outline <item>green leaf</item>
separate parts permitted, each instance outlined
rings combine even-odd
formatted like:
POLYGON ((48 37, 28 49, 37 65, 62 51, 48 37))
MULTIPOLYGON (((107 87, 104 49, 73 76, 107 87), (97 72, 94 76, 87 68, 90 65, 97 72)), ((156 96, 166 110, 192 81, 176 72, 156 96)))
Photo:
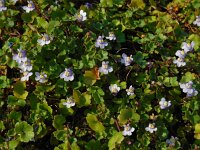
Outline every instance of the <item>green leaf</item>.
POLYGON ((79 108, 81 107, 90 105, 91 101, 91 95, 88 94, 88 92, 85 92, 81 94, 80 91, 76 90, 73 90, 73 98, 74 98, 76 103, 79 108))
POLYGON ((15 96, 11 95, 9 95, 8 98, 8 105, 9 105, 13 106, 11 105, 21 106, 25 106, 26 102, 25 100, 16 98, 15 96))
POLYGON ((46 29, 48 28, 48 22, 44 19, 40 17, 36 17, 37 22, 39 27, 43 27, 41 28, 46 29))
POLYGON ((61 22, 52 20, 48 23, 47 32, 49 34, 51 34, 54 30, 54 29, 60 25, 60 23, 61 22))
POLYGON ((101 7, 113 7, 113 0, 100 0, 100 3, 101 7))
POLYGON ((71 150, 80 150, 80 148, 76 142, 73 142, 71 145, 71 150))
POLYGON ((54 117, 53 124, 54 128, 61 130, 64 128, 63 125, 64 124, 66 120, 64 119, 66 118, 61 115, 55 115, 54 117))
POLYGON ((11 140, 13 141, 9 141, 9 149, 12 150, 13 149, 14 150, 16 147, 17 149, 17 147, 19 143, 19 141, 15 140, 11 140))
POLYGON ((10 83, 6 76, 0 76, 0 88, 6 88, 9 84, 10 83))
POLYGON ((22 113, 20 112, 16 112, 14 111, 10 113, 8 117, 9 119, 13 119, 17 121, 21 121, 22 115, 22 113))
POLYGON ((144 4, 143 0, 131 0, 131 2, 128 6, 131 8, 137 8, 144 9, 145 7, 145 2, 144 4))
POLYGON ((110 139, 108 143, 109 150, 113 150, 116 146, 117 144, 121 144, 121 143, 124 139, 124 135, 123 137, 122 132, 116 132, 110 139))
POLYGON ((74 25, 70 25, 69 28, 71 31, 76 32, 81 32, 79 33, 83 32, 83 29, 78 26, 74 25))
POLYGON ((33 127, 26 122, 24 121, 20 122, 17 122, 15 125, 15 129, 14 129, 16 134, 21 142, 29 142, 34 136, 33 127))
POLYGON ((139 65, 140 65, 141 68, 145 68, 147 63, 147 62, 148 61, 144 60, 147 56, 147 54, 145 54, 140 51, 139 50, 136 54, 136 55, 133 56, 133 61, 134 61, 139 65))
POLYGON ((197 50, 200 46, 200 36, 197 34, 192 34, 187 38, 191 41, 194 41, 195 42, 194 49, 197 50))
POLYGON ((63 130, 58 130, 53 132, 54 138, 55 136, 57 140, 65 142, 66 140, 67 135, 67 131, 63 130))
POLYGON ((99 122, 96 116, 97 115, 91 114, 88 113, 86 119, 88 124, 90 128, 96 132, 100 133, 104 131, 105 129, 105 127, 101 124, 103 123, 99 122))
POLYGON ((28 97, 28 93, 26 90, 25 92, 26 84, 25 82, 17 81, 14 85, 13 93, 16 98, 22 99, 26 99, 27 95, 28 97))
POLYGON ((5 129, 5 127, 3 121, 0 121, 0 131, 6 130, 5 129))
POLYGON ((200 139, 200 124, 196 124, 195 126, 194 137, 196 139, 200 139))
POLYGON ((195 74, 190 72, 186 72, 184 76, 183 75, 180 82, 182 83, 185 83, 191 81, 195 79, 195 74))
POLYGON ((135 113, 133 109, 129 108, 127 109, 122 109, 120 112, 119 116, 118 117, 119 123, 123 125, 124 124, 125 124, 130 120, 134 120, 132 121, 137 122, 141 119, 140 118, 139 114, 135 113))
POLYGON ((29 23, 30 22, 31 24, 34 20, 37 14, 36 12, 32 11, 29 13, 23 13, 22 16, 21 16, 23 21, 29 23))
POLYGON ((96 83, 96 77, 95 72, 91 71, 85 71, 84 78, 84 83, 88 85, 92 85, 96 83))
POLYGON ((97 139, 96 141, 93 139, 91 140, 86 144, 85 149, 90 150, 94 150, 97 149, 95 150, 101 149, 101 145, 99 141, 97 139))

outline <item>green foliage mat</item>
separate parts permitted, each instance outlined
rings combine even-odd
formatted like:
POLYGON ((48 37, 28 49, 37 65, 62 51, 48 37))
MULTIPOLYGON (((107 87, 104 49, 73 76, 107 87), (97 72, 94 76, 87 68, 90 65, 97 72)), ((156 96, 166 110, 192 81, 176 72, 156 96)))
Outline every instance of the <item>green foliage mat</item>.
POLYGON ((200 143, 200 97, 198 93, 200 87, 200 0, 194 0, 74 0, 35 0, 31 1, 19 0, 0 0, 0 150, 80 150, 84 149, 89 150, 152 150, 199 149, 200 143))

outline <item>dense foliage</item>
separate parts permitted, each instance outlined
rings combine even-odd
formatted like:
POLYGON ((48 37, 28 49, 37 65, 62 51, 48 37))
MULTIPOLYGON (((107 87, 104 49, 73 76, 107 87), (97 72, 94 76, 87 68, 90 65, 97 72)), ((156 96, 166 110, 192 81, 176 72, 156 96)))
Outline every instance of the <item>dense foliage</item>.
POLYGON ((85 149, 89 150, 118 149, 127 150, 164 149, 199 149, 200 141, 200 104, 198 92, 200 88, 200 0, 194 0, 87 0, 35 0, 31 1, 19 0, 0 0, 0 149, 4 150, 21 149, 74 150, 85 149))

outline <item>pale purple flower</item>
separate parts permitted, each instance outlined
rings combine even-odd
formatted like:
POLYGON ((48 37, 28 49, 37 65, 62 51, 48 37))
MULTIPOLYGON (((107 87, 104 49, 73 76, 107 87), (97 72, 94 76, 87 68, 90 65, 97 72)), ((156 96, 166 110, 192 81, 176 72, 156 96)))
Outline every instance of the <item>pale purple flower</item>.
POLYGON ((80 10, 79 14, 76 15, 77 20, 80 21, 85 21, 87 18, 86 14, 87 16, 87 13, 82 10, 80 10))
POLYGON ((186 53, 192 51, 193 51, 195 43, 196 42, 192 41, 191 44, 189 44, 185 42, 182 43, 182 47, 181 47, 185 52, 186 53))
POLYGON ((14 54, 13 56, 13 60, 14 60, 18 63, 19 63, 27 61, 26 52, 25 50, 18 49, 18 54, 14 54))
POLYGON ((121 63, 125 65, 125 66, 129 66, 132 62, 133 60, 132 55, 128 56, 124 53, 122 54, 121 63))
POLYGON ((186 83, 179 83, 180 87, 183 91, 183 92, 187 94, 187 98, 188 97, 196 96, 198 93, 199 92, 192 87, 193 86, 193 82, 191 81, 190 81, 186 83))
POLYGON ((177 65, 177 67, 185 66, 186 65, 186 61, 185 63, 183 58, 179 58, 173 61, 173 63, 177 65))
POLYGON ((113 68, 109 66, 108 65, 109 62, 108 61, 104 61, 103 60, 102 65, 99 69, 99 73, 100 72, 104 74, 108 74, 108 73, 113 71, 113 68))
POLYGON ((96 48, 100 47, 100 49, 104 49, 106 45, 107 47, 108 45, 108 43, 106 42, 104 42, 103 38, 105 37, 103 36, 99 36, 95 43, 95 47, 98 47, 96 48))
POLYGON ((134 95, 134 87, 132 87, 132 84, 127 90, 126 88, 127 95, 132 95, 130 96, 134 95))
POLYGON ((192 23, 195 25, 200 26, 200 16, 196 16, 196 20, 192 23))
POLYGON ((116 37, 114 33, 113 32, 109 32, 109 36, 105 38, 111 40, 116 40, 116 37))
POLYGON ((120 87, 117 86, 117 84, 113 84, 109 86, 109 91, 110 89, 111 93, 115 95, 116 94, 120 91, 120 87))
POLYGON ((27 12, 25 13, 29 13, 29 12, 34 10, 35 9, 35 5, 34 5, 33 1, 28 1, 28 5, 26 6, 22 6, 22 8, 27 12))
POLYGON ((64 79, 64 81, 70 81, 74 80, 74 74, 71 68, 65 68, 65 71, 60 74, 60 78, 64 79))
POLYGON ((92 4, 87 2, 86 4, 85 2, 85 5, 87 8, 88 9, 92 8, 92 4))
POLYGON ((75 106, 75 99, 74 101, 73 97, 69 97, 69 99, 68 97, 66 102, 63 102, 63 106, 64 105, 68 108, 73 107, 71 106, 75 106))
POLYGON ((186 52, 183 50, 179 50, 174 54, 180 58, 184 59, 186 55, 186 52))
POLYGON ((131 133, 135 131, 135 128, 132 127, 131 128, 129 124, 125 125, 123 125, 124 129, 122 133, 124 136, 131 136, 133 134, 131 133))
POLYGON ((31 72, 26 72, 28 71, 24 72, 23 73, 23 77, 21 77, 21 81, 28 81, 30 76, 32 76, 33 73, 31 72))
POLYGON ((42 38, 37 40, 37 41, 41 46, 46 45, 48 45, 50 42, 50 37, 46 34, 42 34, 42 38))
POLYGON ((155 132, 156 130, 157 132, 157 128, 155 127, 155 123, 150 123, 148 127, 145 128, 145 130, 150 132, 151 133, 155 132))
POLYGON ((166 140, 166 145, 167 143, 170 147, 174 147, 176 142, 178 139, 177 137, 171 136, 171 138, 166 140))
POLYGON ((3 11, 7 10, 7 7, 5 7, 5 1, 4 0, 0 0, 0 12, 3 11))
POLYGON ((159 103, 161 109, 165 109, 171 106, 171 101, 165 101, 167 100, 163 97, 162 99, 161 97, 161 101, 159 103))
POLYGON ((36 72, 35 75, 36 75, 35 80, 40 82, 41 83, 45 83, 47 80, 47 76, 43 71, 42 73, 36 72))
POLYGON ((22 60, 18 65, 18 67, 24 72, 29 71, 33 70, 31 69, 33 68, 31 64, 31 60, 27 59, 27 60, 23 62, 22 60))

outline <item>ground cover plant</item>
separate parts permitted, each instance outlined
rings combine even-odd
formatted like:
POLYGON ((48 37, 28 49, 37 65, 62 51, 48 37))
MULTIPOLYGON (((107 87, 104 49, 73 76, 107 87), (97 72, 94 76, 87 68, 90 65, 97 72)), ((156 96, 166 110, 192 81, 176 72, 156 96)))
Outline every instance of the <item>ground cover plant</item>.
POLYGON ((111 150, 115 149, 128 150, 168 150, 177 149, 190 150, 199 149, 200 143, 200 97, 198 93, 200 89, 200 1, 196 0, 74 0, 34 0, 30 1, 20 0, 0 0, 0 149, 5 150, 52 150, 77 150, 81 149, 92 150, 111 150))

